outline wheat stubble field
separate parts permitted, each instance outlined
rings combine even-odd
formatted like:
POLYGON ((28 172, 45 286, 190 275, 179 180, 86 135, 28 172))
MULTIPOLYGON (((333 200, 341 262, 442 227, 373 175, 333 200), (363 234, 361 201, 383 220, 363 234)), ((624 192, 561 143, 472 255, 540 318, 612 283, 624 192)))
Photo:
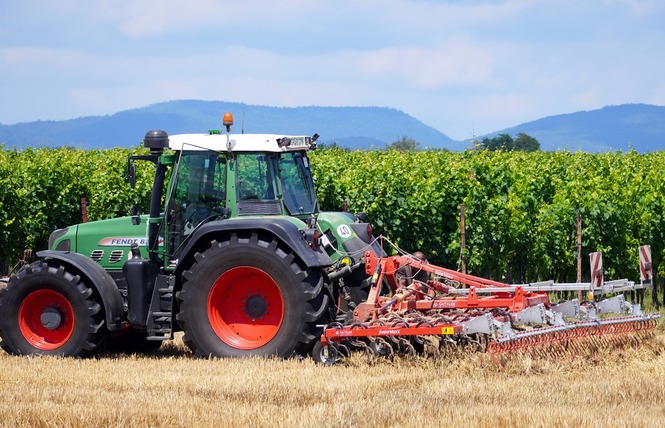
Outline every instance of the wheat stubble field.
POLYGON ((487 354, 474 354, 455 361, 439 362, 417 360, 378 361, 362 357, 354 358, 346 364, 329 367, 315 365, 311 360, 249 359, 202 360, 192 358, 179 340, 165 343, 158 352, 147 356, 104 355, 94 359, 16 357, 0 352, 0 383, 2 390, 0 426, 73 427, 202 427, 364 427, 499 426, 627 427, 660 426, 665 422, 665 330, 661 324, 652 340, 640 346, 598 355, 591 359, 574 358, 555 362, 526 358, 512 360, 504 369, 497 369, 487 354))

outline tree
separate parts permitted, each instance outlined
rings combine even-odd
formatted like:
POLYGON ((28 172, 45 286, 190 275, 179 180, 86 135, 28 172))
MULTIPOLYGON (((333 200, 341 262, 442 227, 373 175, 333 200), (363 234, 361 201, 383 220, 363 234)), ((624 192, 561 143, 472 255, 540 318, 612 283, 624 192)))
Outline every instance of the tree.
POLYGON ((331 143, 318 143, 317 141, 317 149, 320 150, 332 150, 345 151, 347 152, 352 150, 347 147, 344 147, 340 145, 335 141, 331 143))
POLYGON ((535 138, 528 135, 524 133, 518 133, 514 142, 514 150, 530 152, 536 151, 540 150, 540 143, 535 138))
POLYGON ((402 136, 401 138, 393 143, 386 146, 387 150, 410 151, 414 151, 418 150, 420 145, 417 141, 412 138, 406 136, 402 136))
POLYGON ((507 151, 513 150, 514 144, 513 138, 509 134, 500 134, 493 138, 483 137, 481 141, 480 146, 484 149, 492 151, 502 150, 507 151))
POLYGON ((493 151, 501 150, 506 151, 536 151, 540 149, 540 143, 535 138, 523 133, 518 133, 515 139, 508 134, 502 133, 493 138, 483 137, 481 140, 479 146, 483 149, 493 151))

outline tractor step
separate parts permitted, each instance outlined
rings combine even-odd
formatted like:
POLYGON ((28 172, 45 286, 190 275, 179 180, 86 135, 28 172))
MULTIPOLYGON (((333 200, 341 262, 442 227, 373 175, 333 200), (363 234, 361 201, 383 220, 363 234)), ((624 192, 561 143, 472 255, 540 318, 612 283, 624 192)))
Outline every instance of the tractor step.
POLYGON ((147 325, 148 336, 148 340, 158 341, 169 340, 173 339, 173 334, 172 321, 173 317, 172 313, 173 293, 175 278, 170 276, 159 275, 156 280, 155 288, 153 293, 147 325))

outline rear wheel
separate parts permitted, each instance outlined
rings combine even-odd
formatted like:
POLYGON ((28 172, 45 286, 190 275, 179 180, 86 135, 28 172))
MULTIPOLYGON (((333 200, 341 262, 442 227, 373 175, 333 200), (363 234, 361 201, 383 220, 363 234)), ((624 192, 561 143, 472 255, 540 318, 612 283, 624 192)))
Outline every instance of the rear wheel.
POLYGON ((303 354, 309 352, 321 333, 321 329, 316 325, 327 324, 329 316, 329 299, 326 294, 321 271, 306 269, 289 250, 281 247, 275 237, 254 233, 241 236, 234 234, 220 241, 212 241, 209 249, 195 255, 196 262, 183 275, 183 288, 177 295, 181 311, 177 317, 185 334, 183 341, 199 356, 208 357, 247 356, 252 355, 259 356, 276 355, 286 357, 296 352, 303 354))
POLYGON ((12 354, 37 354, 71 356, 88 356, 98 351, 107 331, 103 327, 104 319, 101 305, 95 300, 92 289, 83 283, 80 276, 69 272, 63 266, 55 265, 51 266, 47 262, 40 260, 22 270, 9 281, 7 288, 3 290, 0 299, 0 335, 3 349, 12 354))

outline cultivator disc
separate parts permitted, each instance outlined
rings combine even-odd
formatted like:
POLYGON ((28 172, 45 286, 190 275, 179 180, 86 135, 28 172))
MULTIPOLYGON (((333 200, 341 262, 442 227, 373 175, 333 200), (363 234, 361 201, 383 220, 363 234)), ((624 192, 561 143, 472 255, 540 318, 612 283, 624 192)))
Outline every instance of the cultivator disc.
POLYGON ((650 282, 636 284, 628 280, 567 284, 556 284, 552 281, 514 285, 489 280, 438 267, 410 255, 378 257, 369 251, 365 257, 366 272, 372 275, 368 299, 336 322, 326 326, 313 354, 315 360, 330 364, 357 352, 388 358, 399 355, 450 359, 467 352, 489 352, 497 364, 502 364, 511 355, 519 354, 555 359, 571 356, 592 354, 599 350, 639 343, 649 336, 658 322, 659 314, 642 314, 640 305, 628 303, 620 292, 638 290, 650 286, 650 282), (552 304, 548 293, 557 291, 584 291, 592 299, 582 302, 574 299, 552 304), (612 294, 612 296, 596 302, 594 296, 612 294), (412 275, 404 279, 405 267, 412 275))

